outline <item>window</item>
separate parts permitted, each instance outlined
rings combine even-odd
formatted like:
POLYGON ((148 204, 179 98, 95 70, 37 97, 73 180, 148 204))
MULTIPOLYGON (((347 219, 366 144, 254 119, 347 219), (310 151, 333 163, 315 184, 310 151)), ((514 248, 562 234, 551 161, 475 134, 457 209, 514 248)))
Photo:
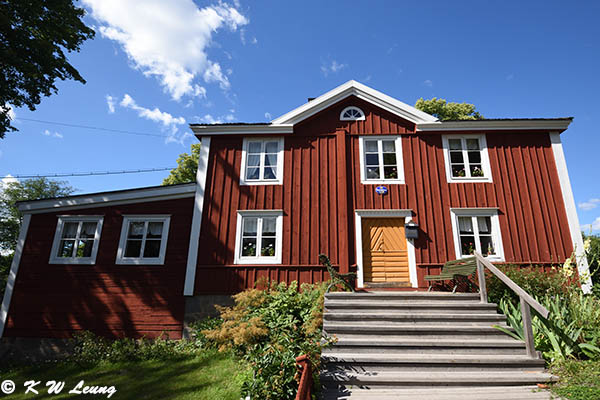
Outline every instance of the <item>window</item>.
POLYGON ((94 264, 96 259, 103 220, 103 216, 60 216, 58 219, 57 227, 51 252, 50 261, 51 264, 94 264))
POLYGON ((460 257, 468 257, 475 251, 489 258, 503 260, 503 253, 496 209, 452 209, 452 221, 454 230, 456 254, 460 257))
POLYGON ((283 170, 283 138, 264 138, 262 139, 244 139, 243 146, 241 175, 240 178, 240 183, 246 185, 259 185, 282 184, 283 170))
POLYGON ((154 215, 149 216, 124 216, 116 263, 119 264, 164 264, 169 226, 170 220, 170 216, 154 215))
POLYGON ((282 211, 238 211, 235 264, 274 264, 281 263, 282 231, 282 211))
POLYGON ((352 106, 349 106, 342 110, 340 114, 340 120, 345 121, 365 120, 365 116, 363 112, 360 108, 352 106))
POLYGON ((447 135, 443 137, 444 155, 447 167, 447 177, 449 182, 472 181, 478 181, 491 182, 491 174, 490 170, 486 144, 484 135, 447 135))
POLYGON ((361 156, 361 182, 364 184, 389 183, 404 183, 403 158, 402 159, 401 136, 366 136, 359 138, 359 144, 361 156))

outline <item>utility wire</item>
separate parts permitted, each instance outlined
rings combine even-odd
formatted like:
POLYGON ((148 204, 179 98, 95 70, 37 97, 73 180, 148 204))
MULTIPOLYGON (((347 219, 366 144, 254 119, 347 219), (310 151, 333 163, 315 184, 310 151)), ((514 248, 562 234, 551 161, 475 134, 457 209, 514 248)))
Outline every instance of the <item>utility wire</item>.
POLYGON ((90 126, 66 123, 50 121, 34 119, 19 117, 15 119, 19 120, 48 124, 79 128, 96 130, 109 132, 114 133, 118 133, 134 135, 141 136, 149 136, 154 137, 167 138, 168 136, 163 134, 149 133, 131 131, 121 130, 90 126))
POLYGON ((142 173, 162 171, 170 170, 176 167, 167 167, 163 168, 158 168, 142 169, 132 170, 110 171, 81 172, 69 173, 40 174, 32 175, 14 175, 16 176, 8 175, 2 178, 13 178, 18 179, 31 178, 54 177, 78 177, 89 176, 108 175, 127 174, 142 173))

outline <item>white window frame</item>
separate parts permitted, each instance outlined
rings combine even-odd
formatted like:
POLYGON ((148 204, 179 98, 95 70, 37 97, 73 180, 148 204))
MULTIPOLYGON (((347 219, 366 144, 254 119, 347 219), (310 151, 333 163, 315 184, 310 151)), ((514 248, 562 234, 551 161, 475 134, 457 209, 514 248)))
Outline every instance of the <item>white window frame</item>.
POLYGON ((121 233, 118 250, 117 251, 116 264, 121 265, 164 265, 169 231, 170 219, 171 215, 124 215, 123 218, 121 233), (144 222, 146 223, 144 236, 142 240, 142 247, 140 251, 140 257, 124 257, 129 225, 130 222, 144 222), (147 222, 163 222, 163 227, 161 239, 161 244, 159 256, 160 257, 154 258, 143 257, 144 248, 146 240, 147 228, 147 222))
POLYGON ((284 137, 261 137, 259 138, 243 138, 242 155, 240 174, 240 185, 283 185, 284 149, 284 137), (248 145, 252 142, 262 142, 262 149, 260 157, 260 174, 263 174, 265 166, 264 167, 265 153, 265 141, 278 141, 277 164, 277 170, 276 179, 272 179, 246 180, 248 145))
POLYGON ((237 264, 281 264, 282 260, 283 210, 240 210, 237 212, 236 237, 234 263, 237 264), (242 235, 242 222, 244 217, 255 217, 259 218, 268 217, 276 217, 276 229, 275 252, 275 256, 260 256, 258 246, 262 232, 262 219, 259 220, 259 224, 257 226, 257 255, 252 257, 241 257, 242 235))
MULTIPOLYGON (((103 216, 95 215, 60 215, 58 218, 54 239, 49 260, 49 264, 68 264, 91 265, 95 264, 100 240, 103 221, 103 216), (57 253, 62 237, 62 233, 65 222, 78 222, 79 224, 76 236, 79 236, 83 222, 95 222, 97 223, 91 255, 90 257, 58 257, 57 253)), ((76 252, 76 246, 73 250, 74 255, 76 252)))
POLYGON ((446 172, 447 178, 447 182, 451 183, 464 182, 492 182, 492 177, 485 134, 453 134, 451 135, 442 135, 443 149, 446 172), (462 143, 463 160, 465 167, 465 175, 470 173, 469 163, 466 146, 466 139, 478 139, 481 153, 481 164, 484 175, 483 177, 472 177, 468 176, 462 177, 453 177, 450 160, 449 147, 449 139, 461 139, 462 143))
POLYGON ((360 176, 362 184, 404 184, 405 182, 403 157, 402 144, 402 139, 400 135, 368 135, 359 137, 360 167, 360 176), (386 179, 382 178, 376 179, 367 179, 366 169, 365 150, 364 140, 378 140, 378 146, 380 177, 383 177, 383 159, 382 144, 381 140, 395 140, 396 159, 398 174, 398 179, 386 179))
MULTIPOLYGON (((457 259, 462 258, 471 257, 468 255, 462 255, 458 219, 460 217, 490 217, 492 226, 492 238, 497 254, 486 257, 488 259, 492 261, 504 261, 504 255, 501 232, 499 223, 498 210, 497 208, 451 208, 450 212, 455 245, 455 254, 457 259)), ((473 224, 473 236, 475 237, 476 251, 481 252, 479 240, 478 224, 473 224)))
POLYGON ((365 115, 363 111, 359 108, 355 106, 348 106, 341 111, 340 116, 340 120, 343 121, 354 121, 365 120, 365 115), (360 113, 360 116, 356 118, 350 118, 344 117, 344 115, 349 109, 354 109, 360 113))

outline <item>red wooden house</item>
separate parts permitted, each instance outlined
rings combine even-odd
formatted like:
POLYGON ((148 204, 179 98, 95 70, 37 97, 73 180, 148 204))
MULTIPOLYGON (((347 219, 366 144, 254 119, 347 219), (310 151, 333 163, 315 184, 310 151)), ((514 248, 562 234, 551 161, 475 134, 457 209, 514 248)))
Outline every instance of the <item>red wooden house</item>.
MULTIPOLYGON (((352 80, 266 124, 191 124, 191 128, 202 144, 196 183, 82 195, 20 203, 24 219, 1 311, 0 334, 9 337, 67 337, 82 328, 106 335, 155 337, 163 331, 173 338, 181 337, 185 315, 204 302, 222 301, 223 297, 253 286, 260 277, 281 281, 317 282, 327 278, 325 268, 318 264, 318 253, 326 253, 341 272, 357 270, 357 287, 391 286, 425 288, 424 275, 438 272, 444 262, 479 251, 495 262, 517 264, 547 264, 561 262, 583 246, 560 137, 573 119, 497 119, 443 122, 393 98, 352 80)), ((580 274, 588 269, 583 257, 578 264, 580 274)))

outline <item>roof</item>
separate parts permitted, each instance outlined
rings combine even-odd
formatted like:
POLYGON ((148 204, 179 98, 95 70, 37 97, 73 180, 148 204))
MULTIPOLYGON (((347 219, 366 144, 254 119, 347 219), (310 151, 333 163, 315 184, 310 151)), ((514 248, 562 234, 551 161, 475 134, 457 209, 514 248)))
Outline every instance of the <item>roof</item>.
POLYGON ((45 199, 17 202, 17 208, 24 213, 36 213, 51 212, 57 210, 75 209, 95 207, 110 205, 134 203, 167 200, 194 196, 196 189, 196 183, 188 183, 165 186, 154 186, 122 190, 101 192, 45 199))

